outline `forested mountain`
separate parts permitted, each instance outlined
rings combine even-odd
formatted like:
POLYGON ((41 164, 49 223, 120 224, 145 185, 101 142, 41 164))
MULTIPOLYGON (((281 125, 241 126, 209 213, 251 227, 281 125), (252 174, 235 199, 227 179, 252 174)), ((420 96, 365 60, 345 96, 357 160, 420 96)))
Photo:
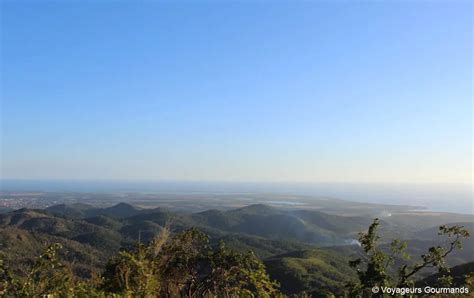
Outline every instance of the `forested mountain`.
MULTIPOLYGON (((147 243, 166 231, 176 234, 195 228, 209 235, 209 247, 217 248, 221 240, 234 252, 244 254, 251 250, 263 262, 270 277, 278 282, 283 293, 289 295, 305 292, 316 297, 329 293, 342 294, 345 290, 345 285, 357 279, 356 271, 349 266, 349 261, 363 253, 358 243, 358 233, 366 231, 373 219, 353 216, 342 216, 315 211, 301 210, 285 210, 263 205, 254 205, 226 211, 213 210, 197 213, 179 213, 160 208, 144 209, 123 203, 107 208, 99 208, 82 204, 52 206, 44 210, 22 209, 0 214, 0 254, 15 274, 24 275, 28 266, 50 244, 59 243, 64 247, 58 252, 60 259, 67 263, 78 278, 89 278, 95 273, 101 273, 107 261, 122 249, 132 249, 138 241, 147 243)), ((408 244, 407 252, 413 256, 411 262, 419 261, 419 256, 432 246, 440 245, 446 240, 437 235, 437 228, 415 231, 400 231, 406 235, 415 234, 417 239, 406 239, 408 244)), ((454 251, 447 260, 448 265, 452 266, 474 261, 474 241, 470 238, 464 241, 464 250, 454 251)), ((394 231, 399 227, 392 222, 380 221, 381 233, 394 231)), ((382 238, 381 247, 382 251, 389 251, 391 245, 382 238)), ((433 271, 428 270, 417 274, 420 279, 429 275, 433 271)), ((473 223, 456 223, 472 230, 473 223)), ((395 260, 396 265, 402 261, 395 260)))
POLYGON ((178 213, 172 213, 162 209, 138 209, 123 202, 113 207, 101 209, 74 205, 69 206, 63 205, 50 207, 45 210, 52 214, 81 219, 98 225, 107 224, 104 216, 111 217, 108 221, 109 227, 115 219, 115 228, 119 227, 118 232, 122 232, 131 238, 137 238, 140 230, 142 238, 147 239, 167 224, 178 230, 190 227, 198 227, 213 235, 224 235, 230 233, 263 237, 269 239, 284 239, 322 246, 350 243, 359 231, 363 230, 370 222, 371 218, 338 216, 315 211, 307 211, 301 210, 293 211, 283 210, 265 205, 258 204, 228 211, 212 210, 194 214, 178 213))
POLYGON ((349 267, 349 258, 342 254, 337 253, 333 251, 321 249, 306 250, 294 251, 265 259, 265 264, 270 277, 280 281, 282 291, 290 295, 305 292, 316 297, 324 296, 329 293, 340 295, 345 291, 344 285, 356 279, 356 272, 349 267))

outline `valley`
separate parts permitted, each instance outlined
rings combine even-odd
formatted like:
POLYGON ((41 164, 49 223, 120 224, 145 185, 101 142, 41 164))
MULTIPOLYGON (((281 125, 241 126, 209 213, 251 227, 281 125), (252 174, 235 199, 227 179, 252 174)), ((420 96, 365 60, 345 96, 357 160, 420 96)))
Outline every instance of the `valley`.
MULTIPOLYGON (((356 279, 356 273, 349 265, 349 261, 361 254, 358 233, 366 231, 374 218, 381 214, 386 215, 380 217, 380 232, 382 249, 389 251, 389 242, 395 237, 408 242, 407 252, 412 256, 411 262, 416 262, 429 247, 443 244, 445 239, 437 235, 437 226, 445 224, 462 225, 470 231, 474 231, 474 221, 470 215, 443 213, 415 212, 404 206, 374 205, 369 208, 364 204, 340 200, 296 198, 300 204, 289 205, 290 198, 286 197, 284 204, 279 204, 275 196, 265 203, 249 204, 248 195, 243 199, 232 197, 198 199, 194 197, 174 201, 167 197, 156 201, 146 200, 150 195, 137 196, 136 204, 116 201, 129 195, 117 197, 109 194, 100 196, 100 201, 92 194, 71 194, 62 197, 65 202, 56 205, 58 196, 41 194, 45 208, 22 208, 0 214, 0 251, 6 262, 12 263, 15 271, 20 274, 24 269, 49 243, 60 243, 65 247, 60 257, 70 264, 76 276, 86 278, 100 271, 106 260, 122 249, 130 249, 138 242, 147 243, 166 229, 174 234, 195 228, 209 235, 211 245, 216 247, 221 240, 236 252, 245 253, 250 251, 263 261, 270 276, 281 284, 281 290, 288 295, 311 291, 316 297, 327 293, 341 294, 345 284, 356 279), (205 210, 204 208, 221 206, 205 210)), ((447 259, 448 266, 458 266, 474 261, 474 239, 470 238, 464 241, 464 249, 456 251, 447 259)), ((427 277, 435 271, 427 270, 418 274, 418 280, 427 277)))

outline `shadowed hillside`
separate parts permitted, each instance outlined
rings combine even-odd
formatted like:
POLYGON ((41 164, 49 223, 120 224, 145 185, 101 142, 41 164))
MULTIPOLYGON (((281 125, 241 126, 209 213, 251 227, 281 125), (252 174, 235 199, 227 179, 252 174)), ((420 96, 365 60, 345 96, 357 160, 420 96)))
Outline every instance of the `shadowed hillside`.
MULTIPOLYGON (((358 233, 365 231, 371 222, 369 218, 328 214, 318 211, 281 209, 260 204, 224 211, 212 210, 196 213, 176 213, 162 208, 142 209, 123 202, 112 207, 98 208, 82 204, 52 206, 44 210, 22 209, 0 215, 0 251, 4 259, 12 264, 14 272, 21 273, 47 245, 60 242, 65 248, 60 256, 73 270, 78 277, 86 277, 98 272, 105 266, 106 260, 121 249, 132 249, 137 241, 148 242, 167 230, 174 234, 197 228, 208 234, 210 247, 217 248, 223 240, 231 250, 244 254, 251 251, 263 261, 271 278, 280 281, 282 292, 286 294, 309 293, 316 297, 323 296, 329 293, 342 294, 343 285, 356 279, 356 273, 349 265, 349 260, 362 253, 358 240, 358 233)), ((386 240, 396 231, 402 235, 417 235, 416 239, 406 238, 408 245, 406 252, 412 255, 411 263, 420 261, 420 255, 433 246, 442 245, 445 239, 439 236, 435 227, 417 231, 405 230, 392 222, 381 221, 381 250, 388 253, 390 249, 386 240)), ((464 241, 464 249, 455 251, 447 260, 447 264, 454 266, 474 260, 473 252, 474 242, 471 238, 464 241)), ((427 270, 416 276, 420 278, 425 277, 434 271, 427 270)), ((472 230, 472 223, 457 223, 472 230)), ((403 264, 402 260, 395 259, 395 265, 403 264)), ((397 274, 389 269, 389 274, 397 274)))

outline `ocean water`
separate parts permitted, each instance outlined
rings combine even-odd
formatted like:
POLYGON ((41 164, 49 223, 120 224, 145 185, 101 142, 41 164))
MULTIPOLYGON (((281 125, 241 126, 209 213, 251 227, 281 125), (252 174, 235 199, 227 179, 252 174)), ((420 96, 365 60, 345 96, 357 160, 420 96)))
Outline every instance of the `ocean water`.
POLYGON ((79 180, 75 181, 65 180, 17 180, 5 179, 0 181, 0 191, 39 191, 62 192, 154 192, 191 194, 195 193, 234 194, 259 193, 314 196, 319 197, 329 197, 359 202, 402 205, 417 206, 422 206, 428 211, 451 212, 469 214, 474 214, 474 207, 473 184, 381 184, 359 183, 250 183, 224 182, 193 182, 171 181, 97 181, 79 180))

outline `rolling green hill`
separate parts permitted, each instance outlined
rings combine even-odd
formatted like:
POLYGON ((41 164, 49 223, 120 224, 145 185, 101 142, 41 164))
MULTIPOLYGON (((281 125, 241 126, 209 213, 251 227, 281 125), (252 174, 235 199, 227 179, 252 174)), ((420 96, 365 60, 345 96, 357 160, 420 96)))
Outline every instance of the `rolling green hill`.
MULTIPOLYGON (((175 213, 162 208, 142 209, 124 203, 107 208, 98 208, 82 204, 52 206, 44 210, 22 209, 0 214, 0 253, 8 261, 14 263, 15 270, 19 272, 49 244, 57 242, 64 244, 66 254, 61 256, 71 267, 78 276, 87 276, 105 265, 106 260, 122 248, 130 248, 138 240, 147 242, 157 235, 166 227, 173 233, 195 227, 210 235, 210 245, 214 247, 222 240, 233 250, 243 253, 250 251, 263 260, 271 277, 279 281, 283 292, 290 295, 304 292, 317 297, 329 293, 342 294, 344 284, 355 278, 355 271, 347 265, 360 250, 359 246, 350 244, 357 244, 357 233, 366 230, 373 219, 353 216, 340 216, 316 211, 302 210, 285 210, 259 204, 226 211, 212 210, 196 213, 175 213)), ((417 238, 408 238, 408 252, 413 256, 412 261, 416 261, 429 247, 442 244, 444 240, 437 236, 437 228, 433 227, 414 231, 400 227, 393 222, 381 221, 383 239, 390 239, 394 234, 411 235, 417 238)), ((447 259, 449 265, 454 266, 474 260, 474 238, 464 241, 464 250, 457 251, 447 259)), ((469 221, 460 223, 472 231, 473 225, 469 221)), ((424 278, 431 273, 427 271, 417 277, 424 278)), ((387 243, 382 243, 382 247, 387 248, 387 243)))
POLYGON ((96 224, 103 227, 116 229, 120 226, 118 231, 130 238, 137 239, 138 235, 138 230, 142 230, 142 235, 147 239, 160 232, 160 227, 167 225, 176 230, 180 230, 191 227, 197 227, 217 237, 230 233, 262 237, 277 240, 285 239, 320 246, 341 245, 349 243, 353 240, 357 233, 370 224, 370 218, 340 216, 314 211, 290 211, 259 204, 227 211, 211 210, 195 214, 181 213, 173 213, 159 208, 155 209, 139 209, 125 203, 121 203, 113 207, 101 209, 96 208, 84 209, 84 206, 67 206, 51 207, 46 210, 56 215, 68 216, 72 213, 75 218, 79 215, 88 222, 96 224), (118 220, 114 227, 111 226, 113 218, 118 220), (106 216, 111 219, 99 219, 98 216, 106 216))
POLYGON ((356 233, 364 229, 370 223, 370 219, 355 217, 347 217, 327 214, 315 211, 293 211, 283 210, 264 205, 258 204, 228 211, 224 211, 212 210, 192 215, 193 224, 200 227, 217 229, 228 232, 258 236, 273 239, 286 239, 320 246, 324 246, 340 244, 345 244, 352 239, 356 233))
POLYGON ((85 277, 90 276, 91 272, 96 272, 103 264, 104 260, 111 256, 113 251, 97 249, 89 245, 61 237, 53 236, 40 233, 36 233, 13 227, 2 227, 0 230, 0 256, 7 262, 12 265, 15 272, 25 273, 25 267, 32 262, 34 258, 41 254, 48 245, 55 243, 61 243, 64 247, 61 257, 69 264, 76 275, 85 277))
POLYGON ((345 256, 327 250, 319 249, 296 251, 271 257, 264 260, 269 275, 280 282, 282 292, 289 295, 302 293, 303 292, 318 297, 324 296, 328 293, 333 293, 340 296, 344 290, 344 284, 356 278, 355 272, 349 267, 348 263, 349 259, 345 256))

